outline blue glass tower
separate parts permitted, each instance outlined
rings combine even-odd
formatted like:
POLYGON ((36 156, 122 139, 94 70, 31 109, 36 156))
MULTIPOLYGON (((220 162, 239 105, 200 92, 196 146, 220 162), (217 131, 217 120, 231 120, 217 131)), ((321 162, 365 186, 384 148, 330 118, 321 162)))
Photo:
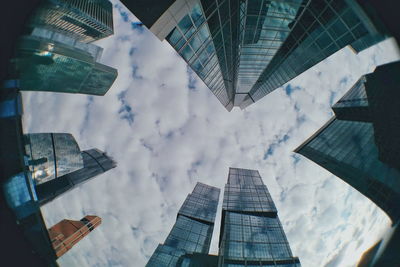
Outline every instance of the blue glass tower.
POLYGON ((398 91, 400 63, 396 62, 378 67, 374 73, 363 76, 333 107, 336 116, 327 123, 316 133, 295 150, 323 167, 349 184, 366 196, 387 213, 394 223, 400 219, 400 209, 398 204, 400 200, 400 171, 398 151, 399 145, 398 139, 400 128, 398 123, 400 116, 400 108, 396 100, 400 95, 398 91))
POLYGON ((320 165, 335 175, 343 180, 376 203, 381 208, 386 212, 393 221, 399 220, 400 212, 398 205, 400 198, 400 172, 396 169, 389 166, 378 159, 378 149, 374 140, 374 132, 372 123, 364 122, 340 120, 333 118, 308 140, 294 151, 299 153, 320 165))
POLYGON ((176 221, 170 233, 164 243, 158 246, 148 262, 146 266, 151 267, 172 266, 179 266, 178 261, 180 257, 188 253, 208 253, 210 246, 214 223, 218 202, 220 190, 216 188, 201 183, 197 183, 192 193, 189 194, 178 213, 176 221))
POLYGON ((20 90, 29 91, 44 91, 98 95, 104 95, 110 88, 117 77, 117 70, 98 62, 104 49, 89 43, 109 36, 113 34, 112 4, 107 0, 43 0, 41 4, 33 13, 24 30, 24 34, 17 43, 15 54, 11 61, 9 75, 13 79, 18 79, 20 83, 20 90))
POLYGON ((44 0, 41 4, 35 11, 28 23, 30 27, 40 27, 66 35, 85 43, 95 41, 109 36, 113 34, 113 27, 112 4, 107 0, 44 0))
POLYGON ((36 192, 39 203, 43 205, 50 202, 58 197, 63 194, 71 190, 85 182, 111 169, 116 167, 116 162, 110 157, 105 153, 97 149, 91 149, 80 152, 83 160, 83 168, 79 169, 75 171, 64 175, 55 179, 50 180, 44 183, 40 184, 36 186, 36 192))
POLYGON ((95 95, 104 95, 110 88, 117 77, 117 70, 98 62, 102 53, 102 48, 94 45, 79 42, 67 36, 47 30, 39 29, 34 29, 31 35, 22 36, 17 46, 17 51, 15 57, 12 61, 12 72, 15 77, 20 80, 20 89, 28 91, 47 91, 69 93, 75 93, 95 95))
POLYGON ((28 162, 34 179, 36 184, 40 184, 57 178, 75 171, 83 167, 83 161, 80 149, 76 141, 72 135, 67 133, 34 133, 24 135, 25 143, 25 150, 27 154, 28 162))
POLYGON ((375 143, 378 147, 379 159, 394 168, 400 169, 400 157, 398 152, 400 149, 400 142, 397 141, 400 134, 400 107, 395 99, 400 99, 400 93, 397 86, 400 82, 400 62, 398 61, 383 65, 378 66, 374 72, 363 76, 359 80, 332 108, 337 118, 341 120, 370 122, 373 126, 375 143))
POLYGON ((301 266, 298 258, 293 256, 288 242, 277 214, 276 208, 267 188, 264 184, 260 175, 257 170, 252 170, 233 168, 229 168, 228 182, 225 186, 219 246, 219 266, 293 266, 291 267, 301 266))
POLYGON ((357 53, 387 38, 386 30, 379 27, 378 23, 374 23, 369 16, 356 0, 311 0, 302 2, 306 4, 297 15, 296 23, 291 24, 291 30, 290 34, 269 65, 264 70, 257 81, 253 86, 249 94, 241 107, 245 107, 260 99, 271 92, 344 47, 350 45, 353 49, 357 53))
POLYGON ((209 255, 208 253, 219 193, 218 189, 198 183, 193 193, 189 195, 179 212, 177 220, 171 232, 163 245, 159 245, 146 266, 213 267, 270 266, 297 267, 301 266, 298 258, 293 256, 281 224, 273 201, 257 170, 229 168, 228 182, 225 186, 219 244, 219 255, 209 255), (200 231, 205 233, 199 236, 200 231))
POLYGON ((243 109, 347 45, 351 45, 356 53, 386 38, 385 29, 373 21, 356 0, 290 0, 286 1, 274 0, 189 0, 163 1, 160 5, 155 1, 121 0, 160 40, 166 39, 214 94, 229 112, 235 105, 243 109))

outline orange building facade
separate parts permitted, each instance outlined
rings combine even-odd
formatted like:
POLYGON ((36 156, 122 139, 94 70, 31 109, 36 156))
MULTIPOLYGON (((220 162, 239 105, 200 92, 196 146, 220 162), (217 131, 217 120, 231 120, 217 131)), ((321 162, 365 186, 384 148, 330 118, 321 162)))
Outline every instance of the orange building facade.
POLYGON ((49 229, 48 230, 51 242, 57 256, 60 257, 73 247, 77 243, 87 235, 94 229, 101 224, 101 217, 88 215, 83 218, 79 221, 67 220, 65 219, 56 224, 49 229))

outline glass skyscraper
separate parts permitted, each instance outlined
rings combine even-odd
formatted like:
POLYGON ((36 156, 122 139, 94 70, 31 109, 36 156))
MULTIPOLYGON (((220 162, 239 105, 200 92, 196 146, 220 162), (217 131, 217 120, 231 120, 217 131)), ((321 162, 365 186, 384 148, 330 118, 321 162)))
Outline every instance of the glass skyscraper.
POLYGON ((400 169, 400 157, 398 152, 400 149, 400 142, 397 141, 400 134, 400 107, 395 100, 400 98, 400 93, 397 86, 400 82, 400 61, 388 64, 378 66, 374 72, 361 77, 357 83, 349 90, 349 92, 332 107, 335 114, 338 119, 342 120, 371 122, 374 130, 374 139, 377 146, 380 160, 395 168, 400 169))
POLYGON ((111 169, 116 167, 116 162, 105 153, 97 149, 93 149, 81 151, 73 136, 65 133, 37 133, 35 134, 26 134, 24 138, 25 140, 25 148, 27 155, 27 163, 30 169, 34 183, 35 200, 41 205, 48 203, 61 195, 87 181, 111 169))
POLYGON ((192 193, 189 194, 178 213, 176 221, 170 233, 163 244, 158 246, 148 262, 146 267, 179 266, 178 261, 180 257, 188 253, 208 253, 209 251, 217 208, 220 190, 217 188, 200 183, 197 183, 192 193))
POLYGON ((104 95, 111 87, 117 76, 117 70, 98 62, 102 52, 102 48, 89 44, 82 43, 61 34, 41 29, 34 29, 31 35, 22 36, 17 47, 17 52, 15 57, 12 61, 12 70, 20 81, 20 89, 31 91, 45 91, 99 95, 104 95))
POLYGON ((288 242, 277 214, 276 208, 267 188, 264 184, 258 170, 252 170, 233 168, 229 169, 228 183, 225 185, 219 246, 219 266, 286 266, 301 266, 298 258, 293 256, 288 242))
POLYGON ((249 0, 245 1, 235 0, 184 0, 168 1, 159 6, 156 1, 143 1, 121 0, 160 40, 166 39, 190 66, 229 111, 235 106, 244 108, 258 100, 345 46, 350 45, 358 52, 386 38, 383 28, 378 29, 356 0, 249 0), (158 7, 153 12, 152 6, 158 7))
POLYGON ((31 169, 32 175, 36 184, 40 184, 83 168, 83 161, 79 147, 72 135, 67 133, 34 133, 24 135, 25 143, 25 150, 27 154, 28 163, 31 169))
MULTIPOLYGON (((164 245, 159 245, 151 258, 147 266, 215 267, 268 266, 297 267, 301 266, 298 258, 293 256, 278 216, 276 208, 272 199, 258 172, 253 170, 230 168, 228 182, 225 186, 219 244, 219 255, 207 255, 213 228, 207 227, 200 222, 214 223, 214 219, 218 201, 219 189, 207 186, 200 197, 193 193, 187 198, 178 215, 178 219, 164 245), (199 232, 200 225, 206 235, 198 237, 191 232, 199 232), (196 228, 188 218, 196 218, 196 228), (199 243, 194 242, 193 239, 199 243)), ((199 191, 198 186, 206 186, 198 183, 194 191, 199 191)))
POLYGON ((46 91, 68 93, 75 93, 95 95, 104 95, 111 87, 117 76, 117 70, 113 68, 100 63, 100 58, 104 49, 89 43, 109 36, 113 34, 112 4, 107 0, 44 0, 33 14, 25 27, 24 34, 17 44, 15 54, 11 61, 9 72, 10 78, 19 80, 20 90, 29 91, 46 91))
POLYGON ((399 80, 398 76, 400 64, 395 62, 377 68, 374 73, 363 76, 332 108, 336 115, 316 133, 299 147, 295 151, 315 162, 343 180, 373 201, 386 212, 393 222, 399 221, 400 216, 400 170, 398 160, 398 135, 400 131, 398 124, 400 116, 400 108, 395 100, 399 97, 398 86, 399 80))
POLYGON ((359 4, 354 0, 312 0, 302 2, 307 2, 304 8, 299 13, 295 23, 291 24, 291 30, 290 34, 276 55, 268 66, 260 76, 257 82, 252 88, 249 94, 242 107, 244 107, 256 101, 315 65, 349 44, 357 53, 385 39, 384 29, 379 29, 371 20, 359 4))
POLYGON ((107 37, 113 34, 113 28, 112 5, 108 0, 44 0, 39 8, 34 13, 28 23, 30 27, 39 27, 64 34, 82 42, 90 42, 107 37))
POLYGON ((116 162, 105 153, 97 149, 89 149, 91 150, 82 151, 81 153, 83 160, 83 168, 77 170, 59 177, 37 185, 35 189, 39 203, 43 205, 51 201, 70 190, 95 177, 111 169, 116 167, 116 162))

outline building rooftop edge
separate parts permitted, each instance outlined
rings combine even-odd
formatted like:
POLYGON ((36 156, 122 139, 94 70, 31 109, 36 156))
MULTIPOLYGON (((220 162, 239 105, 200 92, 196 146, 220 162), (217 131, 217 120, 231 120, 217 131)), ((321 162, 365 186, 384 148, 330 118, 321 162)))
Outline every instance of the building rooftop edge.
POLYGON ((324 130, 335 120, 336 120, 336 116, 335 115, 332 117, 320 128, 312 135, 308 138, 300 145, 295 149, 294 148, 293 152, 301 154, 300 153, 299 151, 310 142, 324 130))

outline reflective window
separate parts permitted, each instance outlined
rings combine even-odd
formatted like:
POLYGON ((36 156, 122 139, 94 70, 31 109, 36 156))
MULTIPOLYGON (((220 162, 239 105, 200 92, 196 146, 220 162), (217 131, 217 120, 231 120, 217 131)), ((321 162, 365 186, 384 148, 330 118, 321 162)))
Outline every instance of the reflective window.
POLYGON ((25 139, 27 142, 25 146, 29 161, 33 178, 35 179, 36 185, 83 168, 83 161, 79 147, 75 140, 71 134, 55 133, 37 133, 35 134, 29 134, 25 135, 25 139))
POLYGON ((189 14, 185 15, 182 19, 166 38, 166 39, 173 47, 187 62, 196 73, 206 84, 209 88, 217 97, 225 107, 229 102, 227 93, 224 87, 222 74, 220 68, 220 64, 215 59, 216 52, 213 41, 210 36, 210 32, 204 16, 200 5, 196 4, 189 14))
POLYGON ((383 39, 372 37, 369 33, 364 24, 354 11, 342 0, 331 1, 323 0, 311 0, 309 5, 303 15, 298 18, 298 23, 290 26, 292 28, 290 34, 266 69, 262 73, 257 82, 251 89, 251 95, 254 100, 258 100, 270 92, 284 84, 295 77, 347 45, 355 43, 359 51, 376 43, 383 39))
POLYGON ((368 122, 348 121, 334 119, 324 126, 324 128, 308 143, 303 146, 298 152, 314 161, 345 181, 375 202, 379 206, 387 212, 389 216, 398 217, 398 212, 390 208, 397 205, 390 204, 399 200, 398 196, 400 193, 400 173, 396 169, 392 168, 379 160, 378 150, 375 142, 373 124, 368 122), (387 188, 392 193, 385 192, 387 188), (383 189, 381 194, 378 188, 383 189), (371 189, 376 188, 376 190, 371 189))

